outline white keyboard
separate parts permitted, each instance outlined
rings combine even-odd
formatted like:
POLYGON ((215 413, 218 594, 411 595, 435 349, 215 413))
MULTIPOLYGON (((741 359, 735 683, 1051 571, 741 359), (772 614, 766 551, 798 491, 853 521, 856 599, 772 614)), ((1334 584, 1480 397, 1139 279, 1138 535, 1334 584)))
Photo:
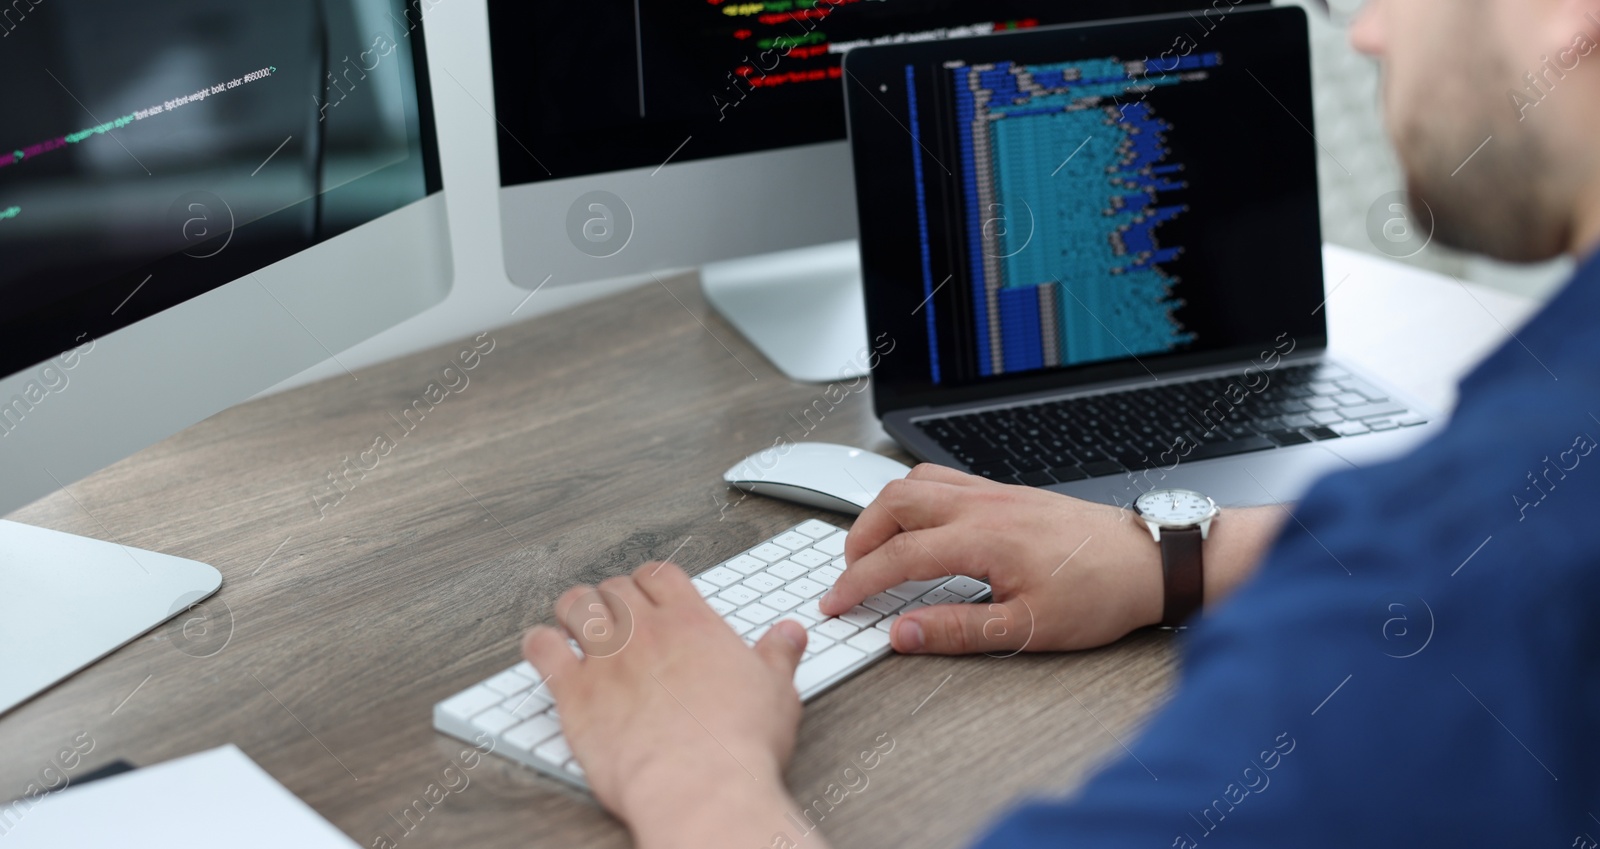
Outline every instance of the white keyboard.
MULTIPOLYGON (((962 576, 906 583, 871 597, 840 617, 822 617, 816 602, 843 572, 845 530, 811 519, 696 576, 692 582, 716 611, 749 643, 754 643, 779 619, 793 619, 807 626, 808 645, 794 679, 801 701, 809 700, 890 653, 889 629, 902 612, 928 605, 980 601, 990 597, 988 584, 962 576)), ((562 736, 556 705, 536 670, 525 660, 435 705, 434 728, 476 746, 484 734, 494 741, 494 752, 585 789, 584 775, 562 736)))

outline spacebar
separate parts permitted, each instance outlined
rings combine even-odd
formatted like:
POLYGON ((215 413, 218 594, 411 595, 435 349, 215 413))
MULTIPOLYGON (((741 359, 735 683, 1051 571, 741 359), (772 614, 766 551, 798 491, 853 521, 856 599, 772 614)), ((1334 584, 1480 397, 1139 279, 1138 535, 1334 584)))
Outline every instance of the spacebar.
POLYGON ((797 668, 794 679, 795 688, 802 697, 812 688, 863 659, 866 655, 862 652, 850 646, 838 644, 801 663, 797 668))
POLYGON ((1277 445, 1263 436, 1256 436, 1226 441, 1210 443, 1200 443, 1182 460, 1192 461, 1237 455, 1256 451, 1274 449, 1277 445))

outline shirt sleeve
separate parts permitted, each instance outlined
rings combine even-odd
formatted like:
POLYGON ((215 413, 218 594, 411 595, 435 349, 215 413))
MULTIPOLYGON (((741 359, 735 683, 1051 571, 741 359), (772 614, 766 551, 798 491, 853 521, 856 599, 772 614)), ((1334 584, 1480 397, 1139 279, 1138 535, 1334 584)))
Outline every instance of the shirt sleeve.
POLYGON ((1091 780, 1074 800, 1025 803, 1000 821, 979 845, 986 848, 1039 846, 1106 847, 1595 846, 1600 827, 1595 761, 1600 681, 1595 656, 1600 559, 1592 529, 1600 517, 1600 453, 1592 454, 1600 421, 1587 413, 1582 399, 1600 399, 1593 380, 1555 394, 1530 380, 1507 380, 1477 390, 1440 435, 1404 460, 1338 474, 1319 482, 1299 506, 1255 578, 1183 637, 1183 671, 1175 694, 1125 756, 1091 780))

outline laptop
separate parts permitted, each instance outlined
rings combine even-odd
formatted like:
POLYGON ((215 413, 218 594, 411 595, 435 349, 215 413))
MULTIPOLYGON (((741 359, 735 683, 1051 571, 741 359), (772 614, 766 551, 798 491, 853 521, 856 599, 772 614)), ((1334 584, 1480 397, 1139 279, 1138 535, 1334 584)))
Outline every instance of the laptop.
POLYGON ((1254 7, 1026 30, 982 37, 864 47, 848 53, 844 65, 869 334, 879 355, 872 373, 874 408, 887 431, 914 456, 990 478, 1123 506, 1154 487, 1195 489, 1228 506, 1291 502, 1327 472, 1366 465, 1404 452, 1437 431, 1434 416, 1383 382, 1329 359, 1307 23, 1299 7, 1254 7))

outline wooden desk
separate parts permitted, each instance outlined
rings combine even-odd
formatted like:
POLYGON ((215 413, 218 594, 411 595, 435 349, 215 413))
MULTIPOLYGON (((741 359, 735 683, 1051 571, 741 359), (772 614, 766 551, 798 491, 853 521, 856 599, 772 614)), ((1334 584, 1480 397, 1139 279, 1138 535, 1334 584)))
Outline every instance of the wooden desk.
MULTIPOLYGON (((147 765, 232 741, 364 847, 388 837, 401 847, 621 846, 628 835, 588 798, 498 758, 487 758, 407 834, 397 818, 435 783, 463 746, 431 730, 432 704, 516 660, 518 635, 543 620, 560 591, 672 555, 694 572, 817 512, 755 497, 722 509, 721 470, 783 435, 798 439, 823 388, 790 384, 706 307, 691 276, 614 297, 492 333, 493 345, 459 387, 404 433, 399 417, 428 394, 461 346, 432 350, 345 377, 238 406, 12 515, 14 519, 211 562, 226 579, 202 623, 163 626, 0 720, 0 799, 17 796, 81 733, 96 743, 77 775, 114 758, 147 765), (342 501, 327 482, 347 457, 374 468, 346 474, 342 501), (381 433, 395 440, 385 456, 362 457, 381 433)), ((808 706, 789 780, 796 797, 809 804, 885 732, 897 746, 822 825, 836 847, 961 846, 1020 794, 1066 792, 1119 748, 1168 690, 1175 668, 1169 637, 1147 632, 1097 652, 1004 658, 893 657, 808 706)), ((1407 273, 1398 292, 1376 285, 1392 268, 1333 251, 1331 281, 1350 270, 1327 304, 1341 350, 1437 402, 1441 384, 1528 310, 1529 305, 1476 289, 1477 306, 1449 281, 1407 273), (1394 321, 1419 313, 1431 319, 1401 333, 1394 321)), ((827 414, 808 437, 900 453, 877 426, 864 390, 827 414)))

